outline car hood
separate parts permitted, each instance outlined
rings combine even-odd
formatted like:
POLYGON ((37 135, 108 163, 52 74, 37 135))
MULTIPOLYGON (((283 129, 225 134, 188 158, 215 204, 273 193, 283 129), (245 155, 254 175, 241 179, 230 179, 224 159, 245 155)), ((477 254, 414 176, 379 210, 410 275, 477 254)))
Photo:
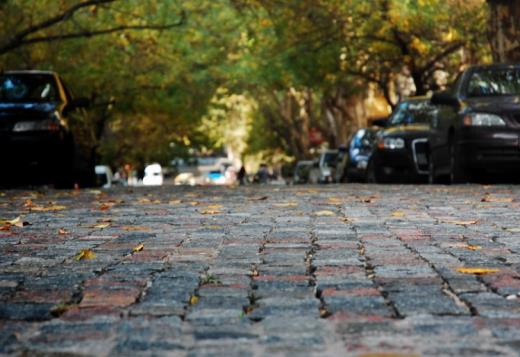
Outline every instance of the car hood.
POLYGON ((9 119, 36 119, 47 118, 53 112, 58 109, 58 103, 48 102, 42 103, 38 102, 22 103, 12 103, 0 102, 0 120, 8 118, 9 119))
POLYGON ((409 124, 407 125, 398 125, 385 128, 381 133, 383 137, 398 137, 415 138, 420 137, 427 136, 430 128, 428 124, 409 124))
POLYGON ((496 96, 494 97, 488 97, 470 98, 465 100, 464 103, 469 110, 473 111, 480 112, 487 112, 499 114, 501 113, 520 112, 520 96, 496 96))

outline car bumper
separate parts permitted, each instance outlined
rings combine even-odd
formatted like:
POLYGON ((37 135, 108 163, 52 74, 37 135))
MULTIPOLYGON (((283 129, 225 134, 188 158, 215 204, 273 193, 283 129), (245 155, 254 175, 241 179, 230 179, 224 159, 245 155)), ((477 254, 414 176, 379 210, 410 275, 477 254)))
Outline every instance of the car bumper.
POLYGON ((69 152, 72 148, 66 146, 64 141, 58 133, 25 133, 19 134, 0 135, 0 150, 5 154, 4 159, 4 163, 18 167, 31 166, 42 164, 56 163, 59 159, 69 152))
POLYGON ((418 170, 413 154, 406 150, 398 150, 394 151, 388 150, 377 150, 373 155, 373 163, 377 171, 377 176, 381 178, 385 181, 389 180, 395 182, 413 182, 422 181, 427 177, 427 172, 419 171, 418 170))
POLYGON ((470 128, 463 131, 458 145, 462 155, 464 167, 468 169, 476 169, 490 171, 520 171, 520 130, 492 130, 480 128, 470 128))

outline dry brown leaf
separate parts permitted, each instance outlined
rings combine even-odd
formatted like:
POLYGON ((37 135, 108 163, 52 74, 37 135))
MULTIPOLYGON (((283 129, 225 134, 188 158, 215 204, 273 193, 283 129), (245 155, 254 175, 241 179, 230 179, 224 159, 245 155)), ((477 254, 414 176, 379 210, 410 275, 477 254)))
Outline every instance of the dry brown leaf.
POLYGON ((96 258, 96 254, 90 249, 84 249, 80 251, 76 257, 77 262, 78 261, 88 259, 92 259, 96 258))
POLYGON ((471 267, 467 267, 465 268, 459 268, 458 267, 457 272, 465 274, 471 274, 482 275, 496 273, 500 271, 500 269, 492 268, 485 268, 471 267))
POLYGON ((322 216, 334 216, 336 215, 333 211, 325 210, 321 210, 323 211, 319 211, 314 214, 319 217, 322 216))
POLYGON ((35 205, 31 199, 29 199, 25 201, 23 207, 27 208, 34 207, 35 205))
POLYGON ((214 204, 206 206, 207 209, 210 210, 218 210, 224 207, 222 206, 224 205, 217 204, 214 204))
POLYGON ((139 226, 123 226, 122 229, 126 231, 142 231, 147 232, 145 231, 150 231, 150 229, 149 227, 139 226))
POLYGON ((116 203, 103 203, 99 206, 99 210, 104 211, 111 209, 115 204, 116 203))
POLYGON ((474 251, 481 250, 482 248, 481 246, 475 245, 468 245, 464 248, 472 251, 474 251))
POLYGON ((142 251, 144 248, 144 244, 142 243, 138 244, 140 245, 135 246, 132 250, 133 253, 136 253, 142 251))
POLYGON ((328 198, 328 202, 332 204, 339 204, 343 203, 343 200, 333 197, 329 197, 331 198, 328 198))
POLYGON ((481 202, 485 202, 502 203, 509 203, 513 202, 513 198, 509 197, 496 197, 489 195, 487 195, 481 199, 481 202))
POLYGON ((59 228, 58 234, 61 235, 65 235, 69 234, 69 232, 63 228, 61 228, 60 230, 59 228))
POLYGON ((258 196, 256 197, 252 197, 248 200, 253 201, 261 201, 266 200, 270 197, 268 196, 258 196))
POLYGON ((3 225, 5 226, 0 226, 0 231, 10 231, 11 227, 10 225, 3 225))
POLYGON ((174 205, 181 204, 182 202, 182 200, 172 200, 167 204, 174 205))
POLYGON ((21 216, 18 216, 18 217, 12 220, 0 220, 0 225, 5 226, 15 226, 21 228, 22 228, 27 225, 29 225, 29 223, 23 221, 21 216))

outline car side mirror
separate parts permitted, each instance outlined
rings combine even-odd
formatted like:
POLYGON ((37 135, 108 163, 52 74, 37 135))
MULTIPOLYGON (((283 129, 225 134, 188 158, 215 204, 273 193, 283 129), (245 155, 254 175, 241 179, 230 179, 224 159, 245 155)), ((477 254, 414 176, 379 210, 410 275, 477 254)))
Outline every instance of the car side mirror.
POLYGON ((447 91, 443 91, 439 92, 435 92, 430 100, 432 105, 445 105, 457 107, 461 104, 459 101, 454 95, 447 91))

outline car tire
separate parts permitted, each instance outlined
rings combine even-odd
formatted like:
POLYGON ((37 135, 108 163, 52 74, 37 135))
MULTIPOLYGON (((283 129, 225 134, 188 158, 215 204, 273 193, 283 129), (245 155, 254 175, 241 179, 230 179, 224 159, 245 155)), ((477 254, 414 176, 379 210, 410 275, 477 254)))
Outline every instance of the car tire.
POLYGON ((455 144, 455 140, 450 140, 450 160, 449 183, 454 184, 462 183, 466 182, 466 176, 463 168, 461 164, 461 155, 455 144))
POLYGON ((376 169, 374 164, 372 160, 371 160, 368 165, 367 169, 366 178, 366 182, 369 183, 377 184, 379 181, 377 175, 376 169))
POLYGON ((428 165, 428 183, 431 184, 436 184, 439 182, 436 173, 436 169, 432 159, 431 156, 428 165))

